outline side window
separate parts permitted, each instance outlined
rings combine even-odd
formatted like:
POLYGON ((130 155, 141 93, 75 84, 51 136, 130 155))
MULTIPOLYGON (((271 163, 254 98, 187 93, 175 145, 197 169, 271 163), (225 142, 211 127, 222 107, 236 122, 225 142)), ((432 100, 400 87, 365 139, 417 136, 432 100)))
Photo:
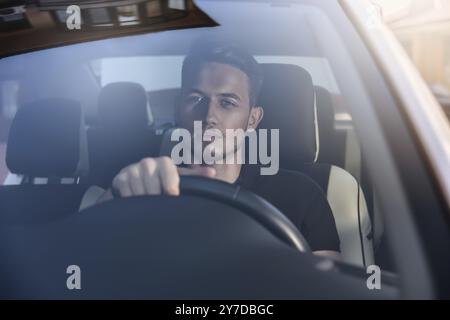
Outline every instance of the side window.
POLYGON ((393 32, 400 42, 425 81, 444 109, 450 119, 450 2, 441 0, 427 1, 405 1, 375 0, 382 5, 384 13, 384 18, 388 26, 393 32))

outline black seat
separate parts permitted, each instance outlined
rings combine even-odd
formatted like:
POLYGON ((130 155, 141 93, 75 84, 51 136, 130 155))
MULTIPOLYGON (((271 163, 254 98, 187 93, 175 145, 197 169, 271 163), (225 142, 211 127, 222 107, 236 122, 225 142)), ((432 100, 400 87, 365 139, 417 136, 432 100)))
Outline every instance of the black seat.
POLYGON ((7 147, 6 162, 9 169, 12 173, 25 176, 21 185, 7 186, 0 187, 0 223, 20 224, 25 223, 41 223, 62 217, 77 211, 85 188, 82 182, 88 172, 85 131, 81 107, 79 103, 75 101, 62 99, 47 99, 33 102, 20 108, 13 121, 11 128, 7 147), (45 184, 34 184, 37 178, 44 179, 45 184))
POLYGON ((299 66, 286 64, 261 64, 264 74, 264 81, 260 96, 259 103, 264 109, 265 114, 260 127, 268 129, 279 129, 280 139, 280 167, 305 173, 318 183, 326 195, 334 216, 341 244, 341 255, 344 261, 358 265, 367 265, 373 262, 373 250, 371 234, 371 223, 366 204, 364 194, 358 182, 351 174, 339 167, 330 164, 318 162, 321 145, 319 131, 316 89, 309 73, 299 66))
POLYGON ((108 187, 116 174, 126 166, 147 157, 157 155, 159 148, 159 137, 155 134, 152 125, 151 112, 148 105, 147 93, 140 84, 128 82, 119 82, 106 85, 101 91, 99 96, 97 125, 88 129, 90 172, 90 183, 104 187, 108 187))

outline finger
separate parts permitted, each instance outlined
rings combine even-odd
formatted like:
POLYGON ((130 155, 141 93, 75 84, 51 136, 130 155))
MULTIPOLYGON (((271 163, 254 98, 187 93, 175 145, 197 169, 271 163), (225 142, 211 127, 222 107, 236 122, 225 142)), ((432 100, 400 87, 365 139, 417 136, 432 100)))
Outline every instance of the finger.
POLYGON ((144 184, 143 178, 141 174, 139 166, 133 165, 128 170, 129 184, 132 192, 134 196, 144 195, 146 192, 144 184))
POLYGON ((150 195, 157 195, 161 194, 161 186, 159 177, 155 174, 151 175, 145 175, 144 177, 144 181, 146 189, 146 193, 150 195))
POLYGON ((113 181, 112 186, 121 197, 129 197, 133 194, 132 193, 128 180, 128 179, 125 173, 122 173, 117 176, 113 181))
POLYGON ((186 168, 178 167, 178 171, 179 175, 194 175, 207 177, 211 178, 215 177, 217 171, 213 168, 204 166, 196 166, 194 167, 186 168))
POLYGON ((153 159, 148 159, 141 162, 142 170, 143 181, 146 192, 146 194, 150 195, 154 195, 161 194, 161 190, 160 179, 156 172, 157 168, 157 164, 155 160, 153 159))
POLYGON ((131 197, 133 195, 132 192, 131 188, 130 188, 129 184, 120 185, 118 190, 121 197, 131 197))
POLYGON ((162 190, 165 194, 177 196, 180 194, 179 185, 180 182, 179 175, 177 168, 171 159, 167 157, 163 157, 158 160, 159 171, 157 170, 160 178, 162 190))

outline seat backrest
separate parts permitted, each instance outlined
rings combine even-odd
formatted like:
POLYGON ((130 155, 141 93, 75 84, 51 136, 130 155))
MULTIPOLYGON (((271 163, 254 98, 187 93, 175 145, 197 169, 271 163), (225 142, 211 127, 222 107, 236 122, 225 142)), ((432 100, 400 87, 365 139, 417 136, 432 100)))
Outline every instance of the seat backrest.
MULTIPOLYGON (((352 148, 353 143, 359 143, 353 138, 355 135, 353 128, 349 134, 344 130, 336 130, 335 123, 335 111, 334 111, 332 94, 325 88, 316 86, 316 99, 318 119, 320 143, 319 162, 333 165, 334 170, 331 174, 332 180, 339 176, 343 176, 340 172, 341 168, 345 168, 346 158, 355 158, 347 163, 355 163, 355 167, 360 167, 360 170, 354 170, 357 172, 361 171, 360 179, 355 178, 354 183, 361 180, 359 188, 364 190, 365 202, 361 204, 361 207, 369 211, 370 222, 372 223, 373 244, 375 248, 383 233, 382 225, 379 214, 374 213, 372 188, 369 175, 365 176, 366 172, 364 159, 361 156, 359 147, 352 148)), ((366 221, 361 221, 362 228, 370 231, 366 221)), ((324 185, 325 190, 334 185, 332 183, 328 185, 324 185)), ((366 258, 370 261, 370 256, 366 258)))
POLYGON ((64 184, 60 185, 52 184, 29 184, 25 185, 9 185, 0 187, 0 225, 11 225, 40 224, 61 219, 77 212, 84 192, 86 188, 81 184, 64 184))
POLYGON ((142 86, 136 83, 124 82, 107 84, 100 92, 99 99, 97 125, 88 129, 90 171, 90 183, 105 187, 109 186, 114 176, 124 167, 147 157, 157 155, 159 146, 159 137, 155 134, 152 125, 152 119, 146 91, 142 86))
POLYGON ((88 174, 87 154, 84 123, 80 104, 76 101, 61 99, 46 99, 33 102, 19 108, 11 127, 7 148, 6 159, 7 166, 11 172, 29 178, 20 185, 0 187, 0 222, 13 224, 46 222, 77 211, 85 186, 78 182, 88 174), (72 184, 62 184, 66 178, 71 178, 72 184), (32 184, 36 179, 40 179, 45 184, 32 184))
POLYGON ((319 148, 320 147, 317 134, 316 119, 315 97, 314 88, 310 74, 303 69, 294 65, 284 64, 261 64, 264 75, 264 79, 259 100, 259 104, 264 108, 264 116, 259 126, 262 129, 279 129, 279 138, 280 166, 286 169, 293 170, 297 170, 305 163, 314 163, 317 159, 319 148))
POLYGON ((357 180, 348 172, 334 165, 316 162, 320 153, 321 143, 319 133, 319 122, 316 92, 312 79, 307 71, 295 65, 283 64, 261 64, 264 74, 264 81, 259 103, 264 109, 265 114, 262 124, 262 128, 275 129, 280 129, 280 166, 286 169, 300 171, 308 175, 319 184, 326 195, 334 217, 340 240, 341 255, 344 261, 358 265, 367 265, 373 263, 373 253, 371 225, 363 192, 357 180))

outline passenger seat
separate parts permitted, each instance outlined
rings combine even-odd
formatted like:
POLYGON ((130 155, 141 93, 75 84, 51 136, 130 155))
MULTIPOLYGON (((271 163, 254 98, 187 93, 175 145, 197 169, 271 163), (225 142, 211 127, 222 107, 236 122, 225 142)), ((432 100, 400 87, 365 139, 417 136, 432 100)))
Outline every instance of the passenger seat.
POLYGON ((89 171, 85 130, 81 107, 78 102, 64 99, 45 99, 30 103, 19 108, 11 126, 6 155, 6 164, 12 173, 24 176, 21 185, 0 186, 0 223, 7 224, 42 223, 61 218, 69 214, 77 212, 80 201, 85 189, 83 182, 89 171))

